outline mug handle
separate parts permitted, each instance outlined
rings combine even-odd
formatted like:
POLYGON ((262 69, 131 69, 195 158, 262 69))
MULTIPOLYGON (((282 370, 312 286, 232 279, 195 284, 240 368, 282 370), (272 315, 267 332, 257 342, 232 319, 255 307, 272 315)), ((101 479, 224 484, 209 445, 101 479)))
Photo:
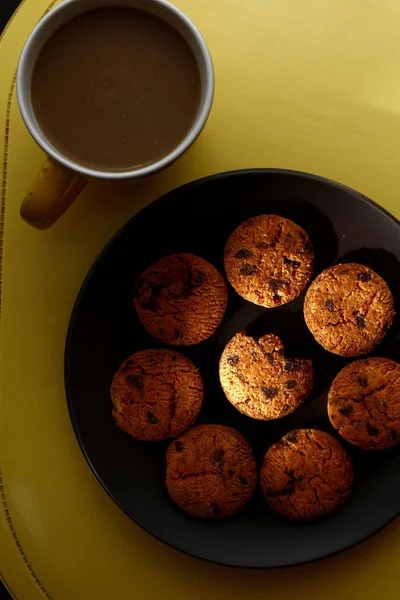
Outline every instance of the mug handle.
POLYGON ((84 188, 87 183, 87 179, 82 175, 70 170, 48 156, 46 161, 37 175, 31 187, 27 193, 22 203, 20 211, 21 216, 25 222, 34 227, 41 230, 49 228, 68 208, 84 188))

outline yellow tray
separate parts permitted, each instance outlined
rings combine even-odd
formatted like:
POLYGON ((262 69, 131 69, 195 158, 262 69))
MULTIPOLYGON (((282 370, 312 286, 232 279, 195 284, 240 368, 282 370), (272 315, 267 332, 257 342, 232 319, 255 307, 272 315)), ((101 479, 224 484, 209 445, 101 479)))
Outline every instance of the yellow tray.
POLYGON ((210 599, 279 598, 283 600, 344 600, 356 598, 389 600, 398 596, 398 566, 400 562, 400 519, 374 538, 345 553, 319 563, 288 570, 251 572, 218 567, 184 556, 150 537, 134 524, 114 505, 92 474, 79 449, 70 424, 64 395, 63 356, 65 335, 74 299, 91 263, 113 233, 144 204, 181 183, 221 170, 249 167, 282 167, 314 172, 352 186, 371 197, 400 218, 398 197, 400 186, 400 6, 397 0, 200 0, 179 0, 175 2, 197 23, 209 43, 216 69, 216 95, 212 116, 198 142, 182 160, 155 179, 134 185, 114 186, 92 183, 60 222, 47 232, 33 231, 19 219, 19 204, 28 185, 44 157, 24 128, 16 103, 13 79, 19 53, 30 30, 48 7, 49 0, 25 0, 0 42, 0 163, 2 170, 2 235, 1 470, 0 561, 5 581, 18 599, 78 600, 119 598, 210 599))

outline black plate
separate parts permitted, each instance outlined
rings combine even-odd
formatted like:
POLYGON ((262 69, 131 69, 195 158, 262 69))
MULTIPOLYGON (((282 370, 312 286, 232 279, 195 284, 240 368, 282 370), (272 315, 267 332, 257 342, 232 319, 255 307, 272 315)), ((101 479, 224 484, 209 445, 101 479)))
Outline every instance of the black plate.
MULTIPOLYGON (((223 272, 223 247, 231 231, 245 219, 263 213, 275 213, 291 219, 307 230, 315 247, 317 273, 335 262, 356 261, 371 267, 385 278, 398 302, 400 298, 400 224, 380 207, 356 192, 326 179, 294 172, 273 170, 250 170, 221 174, 197 181, 170 192, 147 207, 126 224, 101 253, 82 286, 71 319, 66 347, 65 377, 69 411, 76 435, 85 456, 99 481, 121 508, 144 529, 171 545, 194 556, 228 565, 248 567, 275 567, 292 565, 324 557, 354 545, 379 530, 400 512, 400 447, 384 452, 366 452, 348 446, 355 467, 356 485, 350 502, 334 516, 316 523, 300 524, 284 520, 269 510, 259 489, 241 514, 221 522, 205 522, 188 517, 171 503, 164 485, 165 455, 166 444, 152 444, 134 441, 112 423, 109 387, 114 372, 128 355, 138 350, 159 345, 142 328, 132 307, 131 292, 134 280, 142 270, 162 255, 181 252, 195 253, 209 260, 223 272)), ((205 402, 198 422, 228 424, 241 431, 252 445, 259 462, 270 444, 292 428, 316 426, 333 433, 326 415, 326 395, 331 381, 346 361, 322 350, 309 334, 302 316, 303 297, 277 309, 265 309, 245 302, 230 288, 228 311, 220 328, 211 339, 199 345, 182 349, 199 367, 205 383, 205 402), (233 334, 244 328, 258 336, 271 332, 278 334, 285 343, 287 356, 301 356, 313 359, 316 377, 314 390, 306 404, 288 417, 272 422, 260 422, 241 415, 224 397, 218 381, 218 361, 223 348, 233 334)), ((399 318, 374 354, 400 360, 399 318)))

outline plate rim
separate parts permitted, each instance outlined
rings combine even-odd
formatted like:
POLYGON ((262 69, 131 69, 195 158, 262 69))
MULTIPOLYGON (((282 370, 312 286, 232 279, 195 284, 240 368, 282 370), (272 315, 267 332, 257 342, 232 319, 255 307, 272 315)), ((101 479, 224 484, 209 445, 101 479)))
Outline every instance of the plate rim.
POLYGON ((98 264, 109 249, 125 231, 136 217, 150 208, 154 204, 163 200, 170 194, 187 190, 209 181, 244 175, 258 174, 279 175, 287 175, 315 181, 346 192, 385 215, 396 225, 400 228, 400 221, 386 209, 360 192, 346 185, 326 177, 302 171, 276 168, 248 168, 224 171, 205 176, 183 184, 171 189, 152 200, 139 210, 111 236, 92 264, 82 282, 71 311, 64 348, 64 387, 70 421, 80 449, 85 459, 97 481, 122 512, 133 522, 149 535, 171 548, 195 559, 216 565, 247 570, 263 570, 292 568, 297 566, 301 566, 327 559, 352 549, 373 537, 392 523, 400 516, 400 507, 395 515, 356 542, 346 545, 342 548, 325 553, 320 553, 312 558, 300 561, 296 560, 282 564, 256 565, 246 565, 212 559, 202 555, 184 549, 164 539, 143 525, 134 517, 130 515, 114 494, 105 484, 89 456, 77 427, 74 408, 72 402, 72 393, 67 375, 69 368, 72 333, 80 304, 92 275, 98 264))

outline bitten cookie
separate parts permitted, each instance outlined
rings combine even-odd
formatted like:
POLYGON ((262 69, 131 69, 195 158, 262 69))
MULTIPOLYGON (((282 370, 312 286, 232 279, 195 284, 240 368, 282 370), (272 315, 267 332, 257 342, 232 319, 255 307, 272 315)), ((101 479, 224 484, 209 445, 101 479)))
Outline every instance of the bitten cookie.
POLYGON ((229 281, 238 294, 244 298, 256 304, 270 308, 279 306, 293 300, 300 295, 308 283, 312 275, 314 262, 314 252, 307 233, 299 226, 288 219, 275 215, 259 215, 244 222, 232 233, 227 242, 224 252, 224 261, 226 273, 229 281))
POLYGON ((214 333, 223 319, 227 304, 227 289, 223 278, 217 269, 202 258, 189 254, 177 254, 163 257, 142 273, 135 287, 133 302, 142 325, 155 338, 165 343, 173 345, 191 345, 204 341, 214 333))
POLYGON ((201 409, 203 398, 203 384, 199 371, 188 358, 174 351, 163 349, 151 349, 137 352, 129 357, 116 372, 111 385, 111 395, 113 406, 112 414, 117 425, 134 438, 147 441, 159 441, 177 436, 193 425, 201 409))
POLYGON ((395 314, 392 294, 384 280, 370 268, 354 263, 348 263, 331 267, 322 272, 314 281, 309 288, 306 295, 304 305, 304 315, 307 326, 318 343, 330 352, 343 356, 356 356, 370 352, 383 338, 391 325, 395 314))
POLYGON ((351 461, 344 449, 332 436, 324 432, 311 429, 301 429, 292 431, 270 447, 265 456, 261 470, 260 480, 263 492, 270 507, 287 518, 297 520, 314 520, 331 514, 347 501, 351 493, 354 478, 351 461))
POLYGON ((400 364, 386 358, 370 358, 355 361, 345 366, 334 379, 328 395, 328 413, 331 423, 345 440, 362 448, 377 450, 388 448, 400 443, 400 364))
POLYGON ((284 347, 279 337, 273 334, 265 335, 257 341, 243 331, 236 334, 230 341, 225 348, 220 359, 219 370, 220 379, 223 390, 228 400, 241 412, 250 417, 262 420, 270 420, 283 417, 292 412, 305 401, 313 388, 313 369, 311 361, 298 358, 284 358, 284 347))
POLYGON ((166 486, 173 501, 183 510, 195 517, 207 519, 219 519, 233 515, 243 508, 252 495, 257 483, 257 466, 250 446, 246 440, 237 430, 221 425, 202 425, 191 429, 169 445, 167 456, 166 486))

